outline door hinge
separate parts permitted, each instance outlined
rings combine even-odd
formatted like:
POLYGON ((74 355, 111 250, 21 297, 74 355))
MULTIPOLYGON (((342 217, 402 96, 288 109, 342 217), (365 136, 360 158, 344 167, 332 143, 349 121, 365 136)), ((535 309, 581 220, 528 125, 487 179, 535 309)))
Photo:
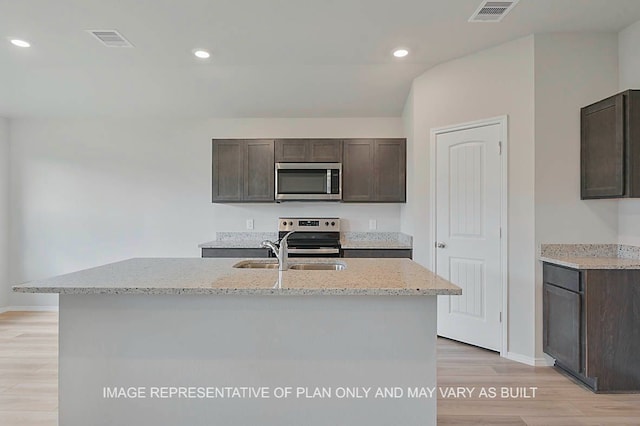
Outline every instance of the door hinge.
POLYGON ((498 143, 499 151, 499 155, 502 155, 502 141, 499 141, 498 143))
POLYGON ((502 312, 500 312, 499 315, 499 322, 502 323, 502 312))
POLYGON ((500 226, 499 231, 499 237, 502 238, 502 229, 500 226))

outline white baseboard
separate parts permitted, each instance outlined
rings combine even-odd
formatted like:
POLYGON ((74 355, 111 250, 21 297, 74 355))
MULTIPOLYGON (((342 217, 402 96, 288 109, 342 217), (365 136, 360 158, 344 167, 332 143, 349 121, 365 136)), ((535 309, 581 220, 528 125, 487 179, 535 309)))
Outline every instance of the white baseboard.
POLYGON ((542 357, 538 358, 530 357, 523 355, 511 352, 507 352, 505 358, 517 362, 532 366, 539 367, 544 367, 551 366, 554 364, 550 364, 546 358, 542 357))
POLYGON ((27 311, 30 312, 56 312, 59 310, 58 306, 9 306, 7 307, 0 308, 0 313, 9 312, 27 311))

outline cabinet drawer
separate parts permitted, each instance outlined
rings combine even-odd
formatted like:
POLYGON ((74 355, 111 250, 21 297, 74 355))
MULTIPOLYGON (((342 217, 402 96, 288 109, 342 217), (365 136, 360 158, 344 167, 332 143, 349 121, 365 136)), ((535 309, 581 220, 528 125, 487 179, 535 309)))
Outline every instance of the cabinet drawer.
POLYGON ((543 268, 543 282, 551 284, 575 292, 581 292, 582 290, 580 282, 580 271, 563 267, 547 263, 544 263, 543 268))

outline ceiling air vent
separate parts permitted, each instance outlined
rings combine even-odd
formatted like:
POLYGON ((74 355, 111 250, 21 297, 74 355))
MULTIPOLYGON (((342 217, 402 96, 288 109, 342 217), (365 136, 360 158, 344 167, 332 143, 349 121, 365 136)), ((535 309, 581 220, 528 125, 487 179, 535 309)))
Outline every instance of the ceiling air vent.
POLYGON ((98 39, 101 43, 108 47, 134 47, 131 43, 122 36, 118 31, 114 30, 88 30, 88 32, 98 39))
POLYGON ((486 1, 482 3, 469 20, 469 22, 500 22, 515 6, 519 0, 513 0, 509 1, 486 1))

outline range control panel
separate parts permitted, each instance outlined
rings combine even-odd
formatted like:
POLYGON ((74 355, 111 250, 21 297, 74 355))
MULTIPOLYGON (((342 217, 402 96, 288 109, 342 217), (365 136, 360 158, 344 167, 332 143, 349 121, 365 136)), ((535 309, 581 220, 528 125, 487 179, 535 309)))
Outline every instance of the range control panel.
POLYGON ((333 232, 340 232, 340 218, 279 218, 279 225, 278 230, 281 231, 324 232, 328 231, 333 232))

